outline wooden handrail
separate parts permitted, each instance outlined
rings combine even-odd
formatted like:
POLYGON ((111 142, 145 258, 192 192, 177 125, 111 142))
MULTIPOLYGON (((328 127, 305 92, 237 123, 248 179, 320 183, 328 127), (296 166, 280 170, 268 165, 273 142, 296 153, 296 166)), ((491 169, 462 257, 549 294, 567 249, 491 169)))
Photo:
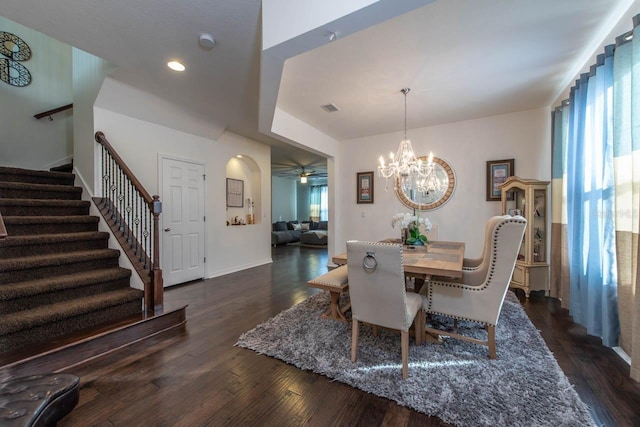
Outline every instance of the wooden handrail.
POLYGON ((4 223, 2 217, 1 212, 0 215, 0 239, 4 239, 8 234, 4 223))
POLYGON ((153 198, 149 194, 141 183, 135 176, 115 150, 110 144, 106 138, 103 132, 99 131, 95 135, 95 140, 106 148, 109 153, 117 163, 122 170, 136 188, 141 194, 148 205, 149 205, 153 202, 153 198))
MULTIPOLYGON (((160 268, 160 252, 159 237, 160 233, 159 216, 162 211, 162 205, 157 195, 151 196, 119 155, 107 140, 103 132, 99 131, 95 134, 95 141, 100 144, 117 165, 122 174, 123 173, 147 206, 149 212, 153 217, 153 221, 151 233, 152 255, 150 270, 150 283, 145 282, 145 305, 148 312, 161 312, 163 308, 163 283, 162 272, 160 268)), ((118 216, 125 217, 121 211, 118 216)), ((127 227, 121 226, 123 229, 127 227)))
POLYGON ((40 119, 46 117, 50 117, 51 121, 52 120, 51 116, 60 112, 62 112, 73 108, 73 103, 72 103, 53 109, 40 113, 34 115, 33 117, 39 120, 40 119))

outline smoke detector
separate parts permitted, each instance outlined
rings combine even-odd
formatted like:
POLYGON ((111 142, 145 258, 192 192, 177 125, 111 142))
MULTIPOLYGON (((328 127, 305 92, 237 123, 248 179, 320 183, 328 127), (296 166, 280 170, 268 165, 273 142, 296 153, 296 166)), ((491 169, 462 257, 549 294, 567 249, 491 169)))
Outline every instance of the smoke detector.
POLYGON ((207 33, 201 33, 199 39, 199 45, 204 49, 209 50, 213 49, 214 45, 215 45, 215 41, 212 35, 207 33))

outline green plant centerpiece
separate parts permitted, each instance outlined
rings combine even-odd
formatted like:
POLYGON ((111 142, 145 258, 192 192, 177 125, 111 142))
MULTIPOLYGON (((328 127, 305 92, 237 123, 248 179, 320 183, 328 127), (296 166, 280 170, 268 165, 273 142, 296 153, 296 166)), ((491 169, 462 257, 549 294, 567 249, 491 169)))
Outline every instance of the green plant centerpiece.
POLYGON ((392 217, 392 228, 398 225, 402 227, 402 242, 407 245, 427 245, 429 241, 426 235, 421 233, 423 228, 425 233, 431 231, 432 226, 428 218, 422 217, 421 218, 414 209, 414 214, 408 213, 398 213, 392 217))

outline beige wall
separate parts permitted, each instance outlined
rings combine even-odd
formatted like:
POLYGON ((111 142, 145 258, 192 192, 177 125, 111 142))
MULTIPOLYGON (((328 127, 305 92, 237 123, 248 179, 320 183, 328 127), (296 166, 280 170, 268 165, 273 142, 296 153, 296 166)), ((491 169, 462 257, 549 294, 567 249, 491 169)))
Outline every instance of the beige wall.
MULTIPOLYGON (((428 155, 430 150, 438 157, 445 159, 455 171, 457 187, 450 201, 438 209, 423 213, 439 228, 439 240, 466 241, 466 256, 480 256, 484 235, 484 226, 488 217, 502 213, 500 202, 486 202, 486 160, 515 159, 515 173, 520 177, 550 180, 550 111, 546 108, 527 111, 418 129, 409 129, 408 134, 417 155, 428 155)), ((376 171, 379 156, 396 150, 402 136, 401 132, 343 141, 341 164, 345 165, 345 172, 337 187, 337 196, 341 199, 343 208, 337 215, 344 230, 337 243, 343 247, 347 239, 365 239, 378 240, 399 235, 400 231, 391 227, 391 218, 395 213, 411 211, 400 202, 393 189, 393 183, 389 181, 389 189, 385 192, 385 180, 376 174, 374 204, 356 204, 356 172, 376 171)))
POLYGON ((2 132, 0 139, 0 165, 37 169, 45 169, 65 163, 70 160, 73 153, 73 115, 71 111, 55 114, 53 122, 46 119, 36 120, 33 115, 73 102, 72 85, 72 51, 70 46, 52 39, 44 35, 0 16, 0 28, 19 37, 28 44, 32 52, 31 58, 21 63, 31 72, 32 80, 28 86, 16 87, 0 81, 0 128, 2 132))

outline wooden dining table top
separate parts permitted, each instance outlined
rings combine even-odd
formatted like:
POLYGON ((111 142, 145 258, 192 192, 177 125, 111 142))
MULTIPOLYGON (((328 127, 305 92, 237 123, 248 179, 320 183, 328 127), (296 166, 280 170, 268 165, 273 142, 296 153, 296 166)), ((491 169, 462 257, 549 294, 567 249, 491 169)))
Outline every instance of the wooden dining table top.
MULTIPOLYGON (((440 276, 458 278, 462 277, 462 268, 464 256, 465 242, 434 241, 425 246, 403 246, 403 261, 405 273, 410 273, 424 277, 431 276, 440 276)), ((343 253, 333 257, 332 260, 335 264, 342 265, 347 264, 347 254, 343 253)))

